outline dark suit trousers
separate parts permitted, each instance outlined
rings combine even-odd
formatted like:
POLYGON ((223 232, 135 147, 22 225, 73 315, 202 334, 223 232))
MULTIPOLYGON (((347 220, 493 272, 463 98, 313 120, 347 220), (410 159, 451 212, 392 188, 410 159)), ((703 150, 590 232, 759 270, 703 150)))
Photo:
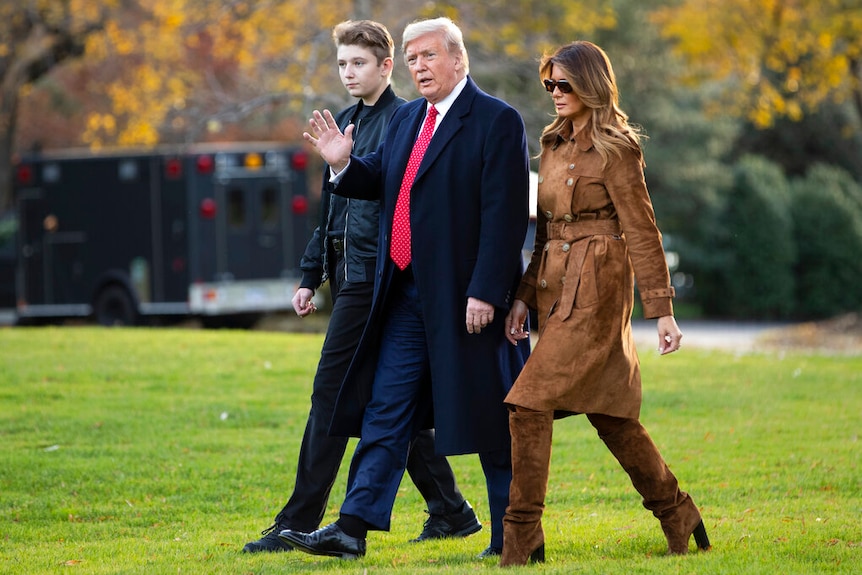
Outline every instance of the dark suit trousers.
MULTIPOLYGON (((398 488, 407 464, 411 440, 424 413, 421 406, 430 399, 430 366, 424 324, 417 289, 410 275, 397 272, 386 313, 371 399, 364 414, 361 436, 352 460, 347 494, 341 508, 341 514, 355 516, 366 522, 371 530, 389 530, 391 514, 398 488)), ((508 500, 508 493, 511 476, 510 452, 479 453, 487 484, 492 528, 491 545, 502 549, 502 520, 508 500)))
MULTIPOLYGON (((328 434, 336 398, 370 312, 373 290, 373 283, 347 283, 335 282, 341 289, 333 289, 333 308, 313 385, 311 406, 301 444, 293 493, 275 520, 279 526, 307 533, 318 528, 324 516, 330 492, 335 481, 347 446, 347 438, 333 437, 328 434)), ((458 511, 465 500, 456 484, 455 478, 446 458, 435 453, 433 431, 425 431, 417 437, 411 452, 410 475, 425 500, 429 512, 444 514, 458 511)))

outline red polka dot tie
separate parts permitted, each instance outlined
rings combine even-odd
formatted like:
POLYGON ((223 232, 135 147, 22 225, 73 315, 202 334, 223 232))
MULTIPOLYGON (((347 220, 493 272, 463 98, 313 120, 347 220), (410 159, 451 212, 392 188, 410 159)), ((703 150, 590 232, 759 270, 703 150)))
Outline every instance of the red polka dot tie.
POLYGON ((391 259, 402 271, 410 264, 412 257, 411 252, 410 205, 410 192, 420 164, 432 137, 438 110, 432 105, 429 109, 423 126, 411 152, 404 175, 395 207, 391 237, 390 252, 391 259))

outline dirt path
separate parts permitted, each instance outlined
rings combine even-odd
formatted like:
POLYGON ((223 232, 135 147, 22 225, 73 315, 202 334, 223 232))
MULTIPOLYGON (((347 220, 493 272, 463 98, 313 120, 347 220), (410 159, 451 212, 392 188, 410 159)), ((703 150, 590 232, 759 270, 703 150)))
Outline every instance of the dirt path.
MULTIPOLYGON (((683 346, 744 352, 811 351, 846 354, 862 354, 862 317, 858 314, 847 314, 833 319, 819 322, 790 323, 736 322, 715 322, 696 320, 679 320, 680 327, 683 332, 683 346)), ((633 329, 639 350, 649 346, 657 346, 657 335, 655 329, 655 321, 633 320, 633 329)))

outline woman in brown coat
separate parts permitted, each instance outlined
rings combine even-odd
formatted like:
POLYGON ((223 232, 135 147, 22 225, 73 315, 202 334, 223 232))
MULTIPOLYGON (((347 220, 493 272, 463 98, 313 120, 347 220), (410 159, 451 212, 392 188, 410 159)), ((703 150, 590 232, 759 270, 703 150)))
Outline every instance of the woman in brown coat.
POLYGON ((530 307, 538 310, 540 339, 505 401, 510 409, 513 469, 509 506, 504 519, 503 566, 544 560, 544 537, 541 521, 547 487, 554 419, 583 412, 629 476, 644 504, 659 519, 671 554, 686 554, 692 533, 700 549, 710 547, 699 511, 690 496, 682 490, 639 420, 641 389, 639 364, 632 335, 633 283, 636 276, 646 318, 656 318, 661 354, 677 351, 682 335, 673 316, 672 299, 674 295, 653 210, 643 175, 644 164, 639 135, 618 105, 618 92, 610 61, 599 47, 583 41, 565 45, 541 62, 540 75, 556 109, 557 118, 542 131, 536 241, 532 257, 505 325, 509 339, 515 345, 529 336, 524 327, 530 307))

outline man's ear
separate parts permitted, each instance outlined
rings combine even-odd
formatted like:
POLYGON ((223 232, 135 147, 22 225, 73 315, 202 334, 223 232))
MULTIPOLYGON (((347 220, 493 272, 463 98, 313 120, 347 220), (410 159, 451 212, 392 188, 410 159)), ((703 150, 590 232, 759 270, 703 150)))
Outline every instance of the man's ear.
POLYGON ((463 62, 463 56, 459 53, 457 54, 453 54, 455 61, 455 68, 458 72, 459 71, 463 70, 464 67, 463 62))

